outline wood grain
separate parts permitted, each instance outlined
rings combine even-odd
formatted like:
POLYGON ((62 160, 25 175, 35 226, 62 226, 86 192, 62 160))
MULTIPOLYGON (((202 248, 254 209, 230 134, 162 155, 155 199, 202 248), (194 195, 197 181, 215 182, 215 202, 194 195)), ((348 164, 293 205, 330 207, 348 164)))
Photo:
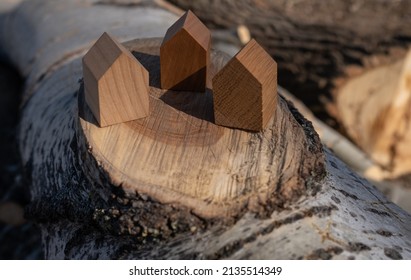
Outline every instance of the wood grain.
MULTIPOLYGON (((204 217, 219 217, 235 215, 247 208, 256 210, 270 200, 283 203, 288 200, 292 201, 294 196, 306 187, 304 182, 322 166, 323 156, 319 151, 321 144, 310 151, 306 149, 311 141, 290 111, 286 102, 282 100, 277 103, 276 116, 269 121, 268 128, 260 133, 252 133, 241 130, 227 128, 214 124, 212 91, 208 90, 204 93, 181 92, 160 89, 158 79, 160 68, 158 59, 160 40, 135 40, 131 45, 133 53, 150 72, 150 98, 151 114, 147 118, 104 128, 98 128, 94 123, 90 113, 80 101, 80 107, 84 115, 80 118, 81 130, 85 133, 78 142, 85 147, 92 147, 92 155, 104 169, 115 184, 120 184, 128 191, 141 193, 163 203, 176 203, 189 208, 194 212, 204 217), (294 144, 288 143, 289 139, 300 139, 294 144), (276 186, 281 182, 281 190, 276 190, 276 186)), ((212 76, 226 64, 229 57, 213 53, 211 69, 212 76)), ((271 90, 272 95, 277 93, 271 90)))
POLYGON ((234 57, 230 60, 227 64, 213 79, 214 103, 214 110, 215 120, 217 124, 229 127, 238 128, 253 131, 260 131, 265 128, 275 113, 277 106, 277 64, 263 48, 253 39, 234 57))
POLYGON ((191 11, 187 11, 184 15, 169 28, 166 33, 160 49, 161 69, 161 88, 166 89, 170 89, 184 91, 204 92, 207 86, 210 86, 208 75, 208 68, 210 60, 211 34, 207 28, 191 11))
POLYGON ((368 71, 361 75, 350 79, 340 89, 337 95, 337 104, 341 120, 349 134, 359 146, 363 149, 378 163, 386 169, 385 175, 381 173, 381 177, 394 178, 411 172, 411 151, 408 146, 411 141, 410 111, 411 105, 411 50, 407 56, 395 63, 378 67, 368 71))
POLYGON ((85 99, 97 121, 101 127, 129 121, 146 117, 149 113, 148 88, 148 72, 137 60, 134 56, 112 37, 106 33, 102 35, 83 58, 83 73, 85 89, 85 99))

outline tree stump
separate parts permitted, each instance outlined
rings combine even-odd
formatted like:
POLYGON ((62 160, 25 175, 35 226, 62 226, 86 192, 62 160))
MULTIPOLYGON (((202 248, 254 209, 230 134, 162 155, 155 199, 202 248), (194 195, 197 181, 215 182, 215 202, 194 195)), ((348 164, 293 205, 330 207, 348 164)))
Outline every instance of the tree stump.
MULTIPOLYGON (((259 133, 250 132, 218 126, 214 122, 212 89, 208 89, 204 92, 183 92, 161 89, 160 82, 160 66, 159 53, 161 42, 161 38, 136 40, 126 43, 129 49, 150 73, 150 115, 146 118, 103 128, 99 127, 85 103, 81 89, 79 106, 81 114, 79 133, 79 141, 80 149, 89 149, 101 168, 105 169, 112 183, 121 186, 127 190, 148 196, 159 202, 180 204, 191 209, 194 213, 205 218, 237 216, 246 210, 259 211, 260 207, 264 208, 267 203, 281 205, 294 201, 304 192, 310 181, 314 181, 323 176, 324 158, 318 137, 304 129, 290 111, 287 102, 280 98, 278 104, 278 109, 265 130, 259 133), (289 139, 299 140, 288 144, 289 139)), ((223 54, 213 51, 211 60, 210 79, 227 63, 228 57, 223 54)))

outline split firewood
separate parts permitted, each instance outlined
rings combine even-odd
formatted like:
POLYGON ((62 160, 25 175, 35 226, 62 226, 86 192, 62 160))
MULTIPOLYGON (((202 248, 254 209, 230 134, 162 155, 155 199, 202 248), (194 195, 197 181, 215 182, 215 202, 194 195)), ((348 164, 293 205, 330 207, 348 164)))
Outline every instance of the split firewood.
POLYGON ((411 194, 409 190, 409 184, 405 178, 397 179, 390 179, 389 175, 389 171, 380 164, 374 160, 354 143, 338 132, 320 120, 299 100, 289 92, 279 86, 279 93, 287 99, 291 101, 296 108, 310 121, 311 121, 323 144, 332 150, 336 156, 352 169, 366 178, 370 181, 393 202, 400 206, 407 211, 411 213, 411 207, 410 203, 411 199, 411 194))
MULTIPOLYGON (((311 124, 285 98, 277 97, 275 113, 263 131, 253 132, 216 125, 213 119, 213 105, 212 88, 199 93, 161 89, 160 46, 166 31, 178 17, 155 6, 134 6, 126 9, 112 5, 95 4, 91 1, 49 1, 33 0, 22 3, 14 12, 1 17, 0 47, 26 77, 26 88, 20 126, 20 150, 33 200, 27 212, 29 218, 37 223, 42 231, 46 258, 105 259, 110 258, 229 259, 313 259, 317 258, 338 259, 391 259, 411 258, 411 216, 389 201, 368 182, 349 169, 329 151, 323 147, 311 124), (77 82, 83 78, 81 59, 105 30, 119 38, 140 38, 123 44, 149 72, 149 93, 150 113, 148 117, 101 128, 97 125, 84 97, 84 86, 77 82), (34 47, 19 43, 34 39, 34 47), (78 15, 74 21, 70 15, 78 15)), ((210 79, 228 63, 230 57, 218 51, 211 51, 210 79)))
POLYGON ((337 97, 337 104, 340 117, 347 131, 357 144, 385 169, 385 173, 379 174, 383 178, 394 178, 411 173, 411 151, 409 147, 411 143, 410 111, 411 105, 411 50, 406 57, 393 64, 378 67, 365 72, 361 75, 350 79, 340 88, 337 97))

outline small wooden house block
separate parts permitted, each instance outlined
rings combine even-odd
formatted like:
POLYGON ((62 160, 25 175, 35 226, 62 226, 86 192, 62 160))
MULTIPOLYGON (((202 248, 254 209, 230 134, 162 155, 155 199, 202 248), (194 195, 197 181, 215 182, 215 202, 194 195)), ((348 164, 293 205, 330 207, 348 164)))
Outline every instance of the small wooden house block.
POLYGON ((105 32, 91 48, 83 58, 83 70, 85 97, 87 103, 100 126, 102 127, 129 121, 145 117, 149 115, 149 76, 148 72, 133 55, 112 37, 105 32))
POLYGON ((189 10, 176 22, 168 29, 162 43, 160 50, 161 78, 161 87, 164 89, 170 89, 184 91, 191 91, 200 92, 205 91, 207 84, 207 70, 210 59, 210 55, 211 33, 203 23, 189 10))
POLYGON ((277 104, 277 64, 271 57, 255 40, 251 40, 248 44, 219 71, 213 79, 214 116, 216 124, 224 126, 253 131, 260 131, 264 129, 275 112, 277 104))

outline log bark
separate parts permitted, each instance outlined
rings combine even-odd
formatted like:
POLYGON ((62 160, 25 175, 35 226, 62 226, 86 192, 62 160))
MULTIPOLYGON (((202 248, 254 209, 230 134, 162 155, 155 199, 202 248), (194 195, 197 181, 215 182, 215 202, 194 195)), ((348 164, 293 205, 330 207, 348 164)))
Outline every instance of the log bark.
MULTIPOLYGON (((106 133, 106 130, 95 130, 82 101, 79 81, 81 77, 81 56, 104 31, 127 38, 161 37, 177 17, 151 3, 132 6, 102 5, 92 1, 48 1, 35 0, 25 2, 12 13, 1 17, 0 45, 8 56, 26 76, 25 101, 22 108, 19 145, 27 177, 31 184, 32 203, 27 211, 28 217, 37 222, 42 231, 46 258, 61 259, 165 258, 170 259, 362 259, 411 258, 411 216, 389 201, 372 185, 349 169, 328 150, 323 150, 312 125, 301 116, 287 100, 280 98, 278 116, 271 129, 259 134, 227 129, 222 135, 231 135, 233 143, 242 139, 261 152, 261 157, 272 155, 272 161, 265 171, 272 180, 262 184, 253 184, 251 189, 239 178, 238 188, 244 187, 237 197, 253 207, 237 207, 231 193, 219 196, 227 200, 219 204, 217 199, 208 200, 207 195, 182 193, 178 185, 160 184, 152 188, 145 187, 145 182, 133 180, 131 173, 119 174, 126 165, 125 161, 119 168, 107 165, 115 161, 103 157, 104 145, 93 140, 94 133, 106 133), (217 215, 211 215, 205 210, 209 203, 222 211, 217 215), (178 194, 172 199, 164 195, 167 189, 178 194), (18 42, 33 42, 31 48, 18 42), (191 198, 197 203, 186 202, 191 198), (50 16, 43 20, 45 14, 50 16)), ((188 122, 209 123, 203 130, 211 129, 224 130, 215 126, 208 120, 186 114, 181 107, 176 109, 188 122)), ((141 123, 137 122, 112 129, 129 129, 128 135, 154 136, 139 130, 141 123)), ((153 92, 151 99, 158 104, 160 112, 170 113, 172 104, 162 103, 153 92)), ((141 48, 150 46, 143 39, 125 44, 141 53, 141 48)), ((224 65, 224 55, 215 55, 214 64, 224 65)), ((215 188, 214 184, 203 185, 205 191, 215 188)), ((245 163, 245 168, 254 171, 253 163, 245 163)), ((146 51, 146 57, 156 60, 154 55, 146 51)), ((207 138, 214 140, 215 132, 207 138)), ((244 157, 240 152, 232 156, 244 157)), ((197 188, 194 179, 192 188, 197 188)))

